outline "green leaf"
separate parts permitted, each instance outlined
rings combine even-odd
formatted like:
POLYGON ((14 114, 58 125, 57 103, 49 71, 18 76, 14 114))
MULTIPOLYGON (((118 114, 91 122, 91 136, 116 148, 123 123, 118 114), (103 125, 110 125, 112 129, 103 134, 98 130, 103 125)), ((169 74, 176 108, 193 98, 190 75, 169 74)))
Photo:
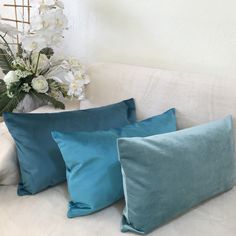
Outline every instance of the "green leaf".
POLYGON ((53 56, 54 52, 52 48, 46 47, 48 48, 44 48, 39 52, 42 54, 46 55, 49 60, 52 56, 53 56))
POLYGON ((11 69, 12 71, 12 66, 11 66, 13 59, 9 53, 5 50, 1 48, 0 49, 0 66, 4 74, 7 74, 11 69))
POLYGON ((37 93, 36 91, 31 91, 30 93, 34 96, 40 99, 40 100, 44 100, 43 101, 51 103, 55 108, 65 109, 65 105, 61 102, 50 96, 46 94, 37 93))
POLYGON ((24 51, 22 47, 22 43, 20 43, 17 45, 18 51, 17 49, 17 54, 15 54, 19 57, 22 57, 24 51))
POLYGON ((25 93, 22 92, 12 98, 9 98, 6 94, 0 98, 0 116, 2 116, 3 112, 11 112, 16 108, 20 101, 24 98, 25 94, 25 93))
POLYGON ((6 93, 7 90, 6 85, 4 81, 0 79, 0 96, 5 93, 6 93))

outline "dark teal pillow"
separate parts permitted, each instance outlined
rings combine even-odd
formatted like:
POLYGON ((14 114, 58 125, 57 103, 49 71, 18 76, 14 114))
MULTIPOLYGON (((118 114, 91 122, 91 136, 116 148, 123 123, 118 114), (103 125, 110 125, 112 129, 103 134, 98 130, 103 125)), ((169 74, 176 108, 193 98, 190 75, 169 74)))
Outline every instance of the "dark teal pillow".
POLYGON ((164 224, 202 202, 208 199, 232 188, 235 182, 235 156, 232 117, 227 118, 196 127, 167 134, 159 135, 143 138, 122 138, 118 140, 119 156, 122 168, 126 206, 123 212, 122 228, 122 232, 130 231, 142 234, 148 233, 158 227, 164 224))
POLYGON ((51 137, 51 130, 57 130, 62 132, 83 131, 91 131, 121 127, 136 121, 135 108, 135 104, 133 99, 129 99, 115 104, 93 109, 64 112, 57 113, 31 114, 7 113, 4 114, 4 119, 8 128, 16 143, 20 168, 21 180, 18 187, 18 195, 34 194, 49 187, 65 181, 66 177, 66 172, 65 165, 57 145, 51 137))
POLYGON ((174 131, 176 130, 175 110, 171 109, 163 114, 146 120, 117 129, 112 129, 107 131, 85 132, 66 133, 54 132, 52 134, 61 151, 66 164, 68 188, 71 200, 69 204, 68 217, 73 217, 85 215, 95 212, 110 205, 123 197, 123 191, 121 170, 117 152, 116 143, 118 137, 127 137, 140 136, 142 137, 150 135, 174 131))

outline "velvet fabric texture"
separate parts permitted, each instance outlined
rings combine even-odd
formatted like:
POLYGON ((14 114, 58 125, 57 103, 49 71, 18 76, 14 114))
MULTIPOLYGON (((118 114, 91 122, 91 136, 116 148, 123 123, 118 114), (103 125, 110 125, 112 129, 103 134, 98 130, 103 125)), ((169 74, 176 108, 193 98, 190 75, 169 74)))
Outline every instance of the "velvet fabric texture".
POLYGON ((85 132, 64 133, 58 132, 51 132, 61 151, 66 164, 68 188, 71 200, 69 204, 68 217, 73 217, 87 215, 106 207, 110 205, 123 197, 122 175, 118 158, 117 147, 117 138, 122 137, 129 137, 138 136, 142 137, 155 134, 159 134, 167 132, 171 132, 176 130, 176 125, 175 110, 171 109, 161 115, 150 118, 146 120, 117 129, 112 129, 107 131, 85 132))
POLYGON ((130 231, 142 234, 148 233, 158 227, 164 224, 202 202, 232 188, 235 182, 235 155, 232 119, 230 116, 223 119, 199 126, 167 134, 152 136, 144 138, 122 138, 118 140, 119 156, 122 168, 124 190, 126 205, 123 212, 122 227, 122 232, 130 231))
POLYGON ((135 104, 133 99, 129 99, 115 104, 93 109, 72 111, 68 112, 36 114, 4 113, 4 119, 9 130, 16 143, 20 170, 20 182, 18 186, 18 195, 23 195, 34 194, 43 190, 49 187, 65 181, 66 177, 66 168, 57 145, 51 137, 51 131, 56 130, 64 132, 68 131, 93 131, 101 129, 118 128, 136 121, 135 104))

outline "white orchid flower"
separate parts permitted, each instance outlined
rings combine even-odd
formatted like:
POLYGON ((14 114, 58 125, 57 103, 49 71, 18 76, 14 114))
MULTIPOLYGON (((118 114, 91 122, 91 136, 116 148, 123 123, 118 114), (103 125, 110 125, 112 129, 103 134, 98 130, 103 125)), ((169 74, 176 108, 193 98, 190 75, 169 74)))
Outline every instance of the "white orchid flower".
POLYGON ((62 60, 61 65, 62 68, 68 71, 72 71, 72 72, 76 73, 76 71, 81 71, 79 72, 83 74, 84 72, 85 74, 85 70, 84 68, 76 58, 68 58, 70 59, 66 59, 62 60))
POLYGON ((52 65, 52 64, 51 62, 52 67, 49 70, 45 76, 47 79, 52 79, 56 81, 57 82, 64 84, 68 84, 69 83, 65 80, 66 74, 67 76, 67 71, 66 71, 58 65, 52 65))
POLYGON ((32 17, 31 25, 33 30, 45 30, 47 29, 52 30, 61 31, 67 28, 68 22, 68 20, 64 13, 62 9, 52 9, 46 13, 35 16, 37 17, 32 17))
POLYGON ((69 89, 67 93, 68 96, 73 97, 79 97, 83 92, 84 88, 79 86, 78 83, 78 81, 73 81, 73 82, 69 84, 69 89))
POLYGON ((38 52, 42 49, 46 47, 47 45, 45 38, 40 35, 34 34, 36 35, 29 35, 25 36, 22 40, 22 47, 27 51, 34 51, 38 52))
POLYGON ((41 4, 52 5, 54 4, 55 0, 31 0, 31 5, 33 6, 41 4))
POLYGON ((55 6, 60 8, 63 9, 64 9, 64 3, 62 1, 58 0, 32 0, 32 5, 35 6, 35 5, 37 6, 44 5, 54 7, 52 6, 56 7, 55 6))
POLYGON ((55 4, 55 0, 31 0, 31 5, 34 7, 38 7, 42 5, 50 6, 54 6, 55 4))
POLYGON ((69 61, 64 59, 64 61, 63 59, 60 65, 61 68, 68 71, 71 70, 72 67, 71 66, 69 62, 69 61))
POLYGON ((86 85, 88 85, 90 83, 90 79, 88 75, 86 74, 83 75, 84 83, 86 85))
POLYGON ((51 47, 55 46, 61 42, 63 38, 61 34, 57 32, 49 31, 48 31, 46 35, 45 33, 45 38, 47 42, 47 46, 50 47, 51 47))
POLYGON ((76 71, 75 73, 74 71, 74 76, 76 80, 80 80, 82 82, 79 82, 84 84, 82 85, 86 85, 90 83, 90 80, 88 75, 87 75, 82 71, 76 71))
POLYGON ((70 58, 67 60, 73 71, 74 70, 80 70, 83 74, 85 72, 84 68, 80 63, 78 59, 74 58, 70 58))
POLYGON ((55 25, 55 19, 51 13, 46 13, 48 14, 43 14, 37 15, 33 17, 32 16, 31 23, 31 29, 34 31, 38 31, 53 30, 55 25))
POLYGON ((48 27, 48 22, 44 22, 42 15, 36 15, 32 17, 31 18, 31 30, 36 31, 44 29, 48 27))
POLYGON ((64 26, 65 24, 64 22, 60 22, 64 20, 64 19, 62 10, 58 10, 54 9, 50 11, 49 11, 45 14, 35 15, 37 16, 32 17, 31 24, 33 30, 57 30, 58 28, 60 29, 63 27, 57 27, 57 22, 64 26), (59 21, 58 18, 61 18, 59 21), (61 13, 62 11, 62 15, 61 13))
POLYGON ((54 25, 56 30, 62 30, 67 28, 68 24, 68 20, 65 14, 64 14, 62 9, 57 9, 52 12, 53 14, 54 19, 55 23, 55 25, 54 25))
POLYGON ((40 4, 50 5, 54 5, 55 4, 55 0, 40 0, 40 2, 39 0, 40 4))
POLYGON ((83 76, 79 73, 75 74, 71 72, 69 72, 65 77, 66 80, 68 84, 69 88, 68 92, 68 96, 72 96, 77 97, 80 99, 83 99, 84 97, 84 92, 85 84, 89 83, 88 78, 86 78, 86 81, 85 81, 83 76))
POLYGON ((61 65, 57 66, 57 70, 60 71, 59 67, 60 69, 61 67, 61 71, 64 71, 63 76, 64 74, 64 82, 62 79, 61 82, 67 83, 69 88, 68 92, 68 96, 73 96, 78 98, 79 99, 83 99, 84 97, 84 93, 85 85, 89 84, 90 80, 88 75, 86 75, 84 67, 80 64, 78 60, 74 58, 70 58, 68 59, 64 59, 61 63, 61 65))
POLYGON ((64 3, 63 2, 59 0, 55 0, 55 6, 60 7, 58 8, 64 9, 64 3))
POLYGON ((38 9, 40 13, 44 13, 43 14, 48 12, 49 10, 57 8, 62 9, 64 9, 64 3, 62 1, 58 0, 33 0, 31 3, 31 4, 33 7, 38 9))

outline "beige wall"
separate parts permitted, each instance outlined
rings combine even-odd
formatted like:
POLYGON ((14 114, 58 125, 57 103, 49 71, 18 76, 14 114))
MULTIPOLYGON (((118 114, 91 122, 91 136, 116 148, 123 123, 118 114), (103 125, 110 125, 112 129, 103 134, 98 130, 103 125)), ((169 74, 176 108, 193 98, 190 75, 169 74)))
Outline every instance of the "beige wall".
POLYGON ((100 61, 117 62, 140 65, 165 68, 184 71, 195 72, 218 75, 224 77, 236 77, 236 13, 235 15, 236 4, 236 0, 126 0, 64 0, 67 13, 70 18, 71 23, 69 32, 67 34, 64 50, 70 54, 77 56, 88 62, 100 61))

